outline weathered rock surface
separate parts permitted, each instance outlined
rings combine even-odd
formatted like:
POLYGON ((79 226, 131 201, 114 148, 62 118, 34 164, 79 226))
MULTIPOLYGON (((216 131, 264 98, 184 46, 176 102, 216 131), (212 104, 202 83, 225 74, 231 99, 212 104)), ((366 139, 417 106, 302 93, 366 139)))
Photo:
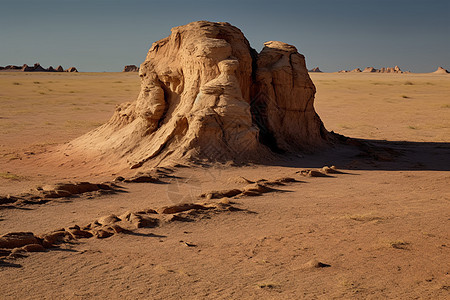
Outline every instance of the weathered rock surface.
POLYGON ((227 23, 216 23, 201 21, 173 28, 170 36, 154 43, 140 67, 141 91, 136 101, 119 105, 113 116, 106 124, 71 142, 64 149, 65 153, 71 153, 71 157, 78 155, 89 156, 95 162, 110 162, 111 168, 138 167, 149 161, 148 166, 164 163, 169 165, 184 160, 197 161, 264 161, 275 152, 313 151, 327 144, 329 136, 314 108, 315 87, 308 74, 304 56, 298 53, 296 47, 280 42, 267 42, 260 54, 254 50, 239 29, 227 23))
POLYGON ((138 67, 135 65, 126 65, 123 70, 123 72, 139 72, 139 67, 138 67))

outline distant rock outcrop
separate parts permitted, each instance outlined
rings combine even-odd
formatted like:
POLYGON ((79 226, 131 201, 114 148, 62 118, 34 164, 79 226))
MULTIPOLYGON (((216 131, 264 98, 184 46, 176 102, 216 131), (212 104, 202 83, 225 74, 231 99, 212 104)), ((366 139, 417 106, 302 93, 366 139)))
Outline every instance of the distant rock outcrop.
POLYGON ((47 69, 42 67, 39 63, 35 63, 33 66, 29 66, 25 64, 21 66, 9 65, 5 67, 0 67, 0 71, 12 71, 33 72, 78 72, 76 68, 72 67, 66 70, 61 66, 59 66, 56 70, 51 66, 47 69))
POLYGON ((69 69, 65 70, 65 72, 78 72, 78 70, 74 67, 70 67, 69 69))
POLYGON ((316 67, 307 71, 310 72, 315 72, 322 73, 322 71, 318 68, 320 67, 316 67))
POLYGON ((139 72, 139 67, 138 67, 135 65, 126 65, 123 70, 123 72, 139 72))
POLYGON ((365 73, 369 73, 376 72, 376 69, 372 67, 367 67, 361 72, 365 73))
POLYGON ((346 70, 341 70, 337 72, 340 73, 385 73, 398 73, 400 74, 405 73, 397 66, 393 67, 384 67, 380 69, 377 69, 373 67, 367 67, 363 70, 361 72, 361 69, 359 68, 354 69, 350 71, 346 70))
POLYGON ((360 68, 357 68, 350 71, 346 70, 341 70, 337 72, 339 73, 360 73, 362 72, 360 68))
POLYGON ((4 67, 3 70, 19 70, 23 67, 12 65, 8 65, 4 67))
POLYGON ((38 72, 46 72, 47 70, 42 67, 39 63, 36 63, 33 68, 33 71, 38 72))
POLYGON ((437 67, 439 68, 435 71, 431 73, 438 74, 446 74, 450 73, 449 71, 441 67, 437 67))

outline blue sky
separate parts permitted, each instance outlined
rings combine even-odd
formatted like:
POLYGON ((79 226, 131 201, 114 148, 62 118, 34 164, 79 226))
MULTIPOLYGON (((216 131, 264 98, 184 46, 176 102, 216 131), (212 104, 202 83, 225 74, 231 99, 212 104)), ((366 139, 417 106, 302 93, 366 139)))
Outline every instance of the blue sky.
POLYGON ((278 40, 292 44, 306 57, 308 68, 317 66, 328 72, 367 66, 382 67, 399 65, 401 69, 416 72, 432 72, 439 66, 450 69, 450 0, 309 0, 305 1, 275 0, 270 1, 202 0, 187 1, 115 0, 0 0, 0 66, 39 62, 46 67, 50 65, 76 66, 80 71, 121 71, 125 64, 141 64, 152 43, 170 34, 170 28, 198 20, 226 21, 240 28, 255 49, 260 51, 264 42, 270 40, 278 40))

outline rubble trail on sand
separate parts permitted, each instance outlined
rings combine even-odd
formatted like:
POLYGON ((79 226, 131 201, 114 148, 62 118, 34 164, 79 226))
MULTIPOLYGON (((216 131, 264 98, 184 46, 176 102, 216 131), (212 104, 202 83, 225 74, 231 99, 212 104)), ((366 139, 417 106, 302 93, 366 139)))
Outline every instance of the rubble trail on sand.
MULTIPOLYGON (((247 185, 241 189, 231 189, 219 191, 212 191, 199 195, 199 199, 205 198, 209 202, 189 203, 182 203, 170 206, 166 206, 156 209, 145 209, 135 212, 126 212, 119 215, 112 214, 101 217, 94 221, 83 226, 75 225, 54 230, 45 234, 37 235, 31 232, 12 232, 0 236, 0 267, 6 263, 2 259, 14 259, 26 257, 25 252, 39 252, 58 247, 62 244, 72 243, 80 239, 95 237, 101 239, 110 237, 116 234, 130 234, 137 228, 152 228, 162 226, 163 224, 177 221, 190 222, 219 213, 236 211, 250 213, 251 211, 233 206, 234 202, 228 199, 239 199, 245 197, 259 196, 265 193, 284 192, 284 190, 275 187, 281 187, 288 184, 301 182, 291 177, 283 177, 273 180, 261 179, 254 181, 243 178, 247 185), (210 199, 221 199, 217 202, 211 202, 210 199)), ((331 174, 346 174, 333 167, 324 167, 319 170, 306 170, 308 176, 319 177, 319 173, 327 177, 331 174)), ((56 186, 77 186, 60 184, 56 186)), ((304 171, 299 171, 302 176, 304 171)))

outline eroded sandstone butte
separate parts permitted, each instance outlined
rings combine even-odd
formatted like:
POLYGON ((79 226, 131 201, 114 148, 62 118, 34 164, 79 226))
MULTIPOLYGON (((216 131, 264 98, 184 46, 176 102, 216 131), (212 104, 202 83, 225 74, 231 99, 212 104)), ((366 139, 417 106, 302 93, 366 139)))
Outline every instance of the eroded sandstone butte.
POLYGON ((182 161, 263 161, 275 153, 306 151, 311 152, 327 144, 328 134, 314 108, 315 87, 308 74, 304 56, 298 53, 294 46, 275 41, 267 42, 260 54, 251 48, 248 41, 239 29, 229 24, 200 21, 173 28, 170 36, 154 43, 140 67, 141 92, 135 101, 121 104, 107 123, 69 143, 63 151, 67 155, 81 155, 82 159, 91 159, 119 167, 139 167, 145 163, 149 165, 176 163, 182 161))

